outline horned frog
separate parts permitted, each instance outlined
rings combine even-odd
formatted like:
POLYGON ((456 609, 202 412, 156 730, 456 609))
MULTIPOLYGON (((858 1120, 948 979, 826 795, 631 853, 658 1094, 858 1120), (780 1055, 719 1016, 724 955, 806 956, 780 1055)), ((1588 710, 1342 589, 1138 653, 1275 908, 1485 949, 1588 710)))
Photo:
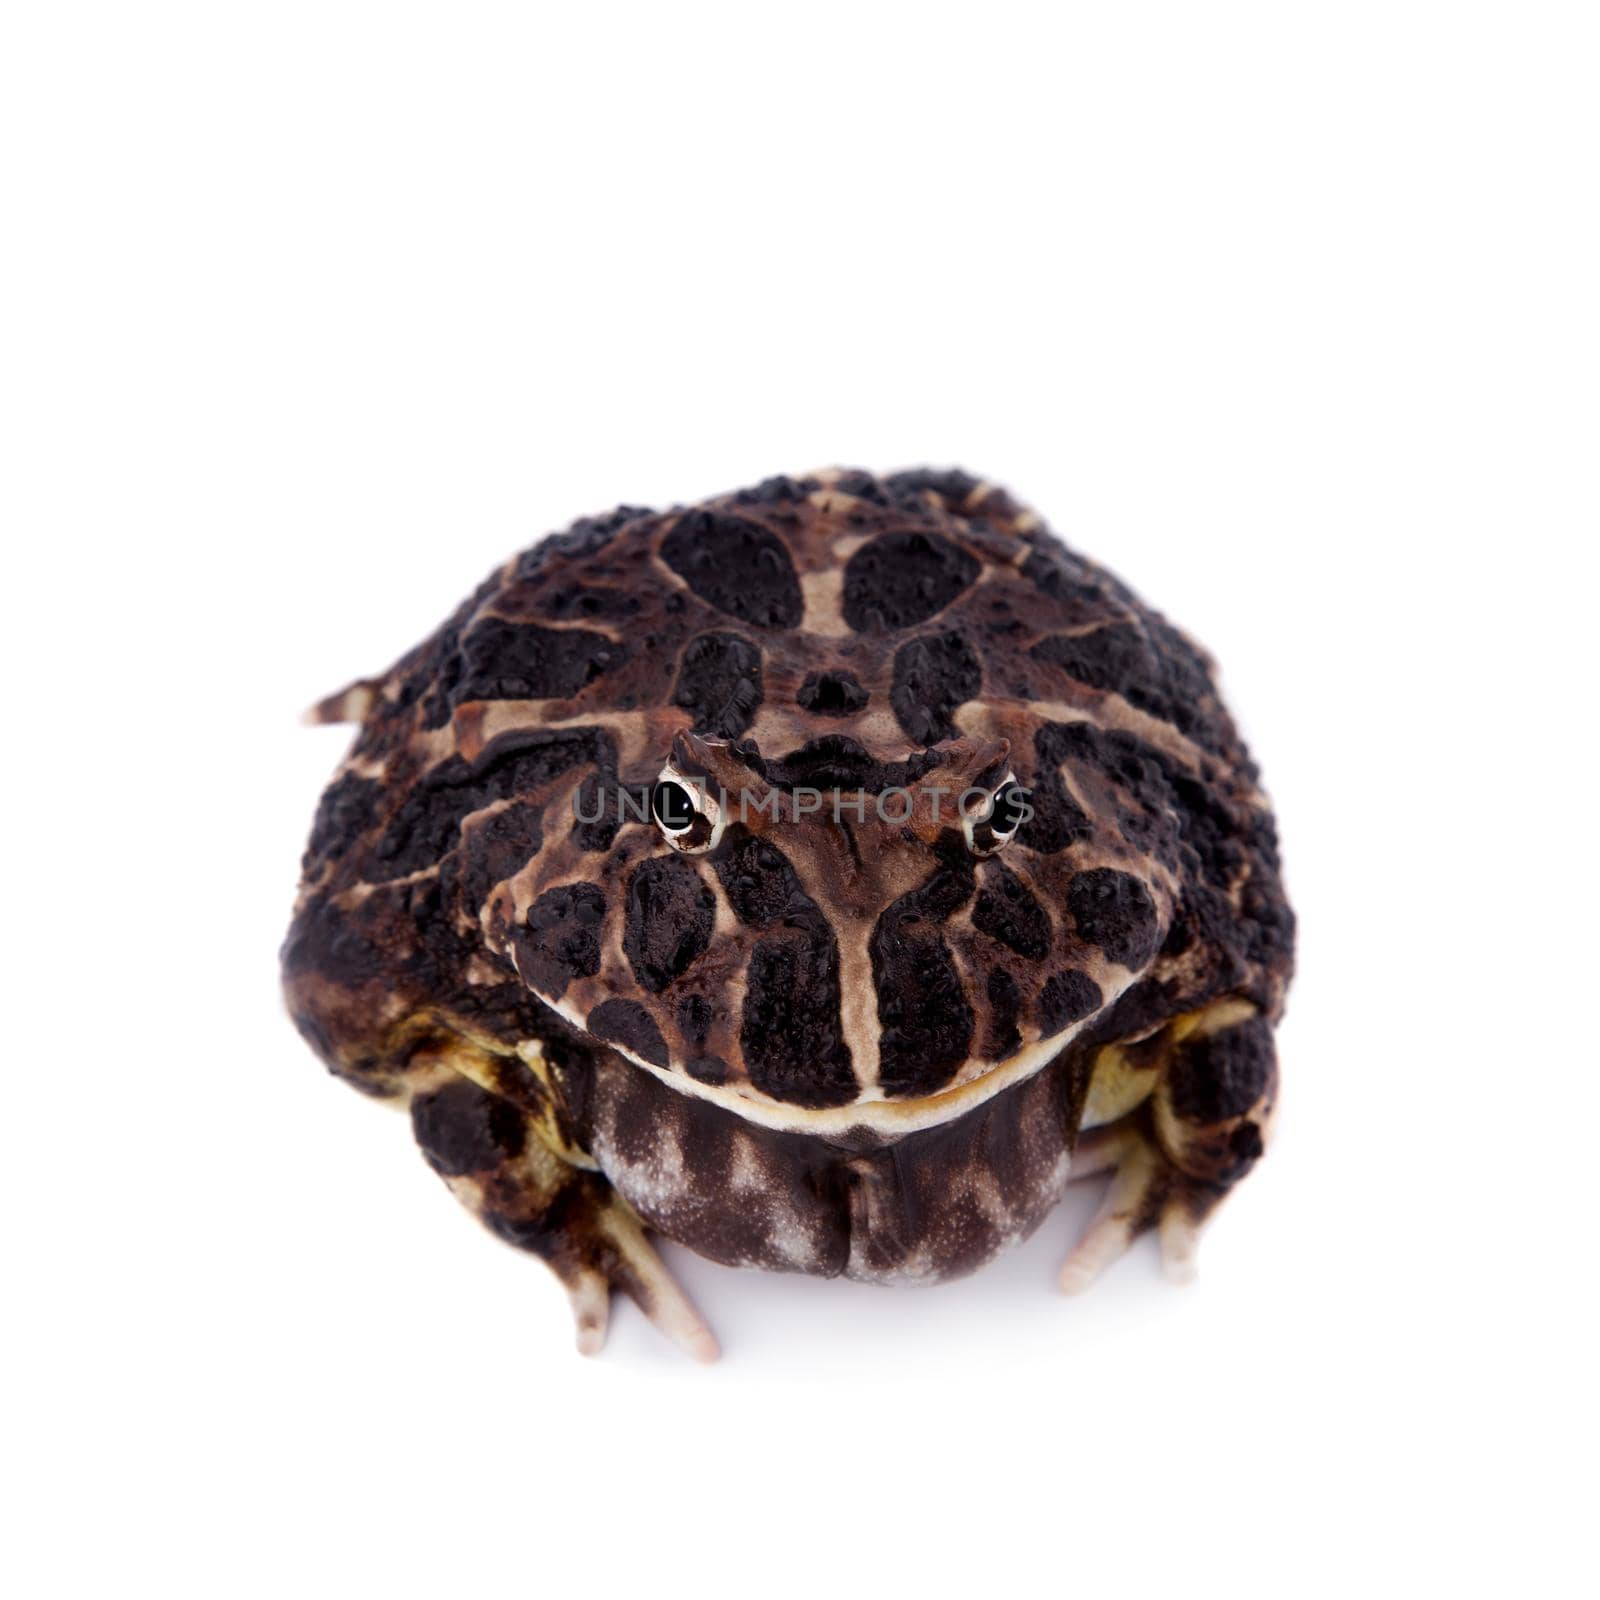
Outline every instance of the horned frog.
POLYGON ((1190 1273, 1199 1226, 1262 1154, 1278 1091, 1273 1034, 1292 968, 1293 920, 1282 889, 1273 817, 1202 652, 1103 569, 1070 551, 1002 490, 959 472, 826 471, 659 513, 628 507, 580 522, 505 563, 427 640, 380 677, 352 684, 312 714, 360 727, 316 814, 282 969, 297 1027, 336 1075, 408 1109, 421 1151, 458 1198, 501 1238, 546 1260, 572 1297, 581 1350, 599 1348, 616 1288, 696 1357, 715 1355, 715 1341, 650 1244, 651 1230, 720 1262, 886 1282, 940 1280, 972 1270, 1037 1226, 1071 1178, 1111 1169, 1107 1198, 1060 1270, 1064 1289, 1081 1289, 1149 1228, 1174 1276, 1190 1273))

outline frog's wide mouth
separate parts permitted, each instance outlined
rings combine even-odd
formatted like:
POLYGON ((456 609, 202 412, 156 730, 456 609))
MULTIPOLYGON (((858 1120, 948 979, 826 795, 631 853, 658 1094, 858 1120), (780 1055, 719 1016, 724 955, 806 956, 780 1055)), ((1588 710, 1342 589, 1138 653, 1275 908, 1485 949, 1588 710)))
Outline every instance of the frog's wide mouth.
MULTIPOLYGON (((680 1093, 711 1102, 752 1123, 778 1131, 801 1131, 831 1138, 863 1131, 891 1138, 947 1123, 1036 1074, 1067 1049, 1092 1018, 1085 1018, 1049 1038, 1038 1040, 995 1063, 969 1062, 951 1087, 923 1096, 890 1098, 877 1089, 865 1090, 861 1098, 840 1106, 810 1107, 773 1099, 746 1083, 709 1084, 691 1077, 685 1072, 654 1064, 613 1041, 606 1046, 680 1093)), ((568 1016, 581 1028, 582 1019, 568 1016)))

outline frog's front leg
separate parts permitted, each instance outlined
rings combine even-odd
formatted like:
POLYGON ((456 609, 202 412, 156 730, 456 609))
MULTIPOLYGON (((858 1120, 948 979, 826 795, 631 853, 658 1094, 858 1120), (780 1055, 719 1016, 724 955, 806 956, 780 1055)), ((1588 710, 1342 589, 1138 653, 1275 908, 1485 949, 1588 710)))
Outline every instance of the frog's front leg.
POLYGON ((719 1354, 716 1340, 646 1237, 640 1221, 602 1174, 578 1164, 582 1154, 564 1146, 547 1117, 482 1082, 494 1074, 494 1063, 470 1046, 442 1050, 415 1076, 411 1099, 412 1126, 424 1156, 461 1202, 500 1238, 545 1260, 566 1288, 576 1317, 579 1350, 596 1353, 604 1342, 612 1289, 627 1293, 665 1335, 698 1360, 709 1361, 719 1354))
POLYGON ((1247 1174, 1263 1151, 1277 1095, 1277 1066, 1271 1026, 1249 1003, 1230 998, 1175 1021, 1156 1039, 1131 1051, 1104 1051, 1095 1073, 1111 1080, 1110 1094, 1136 1101, 1123 1115, 1081 1135, 1071 1163, 1073 1180, 1111 1169, 1113 1176, 1100 1208, 1060 1269, 1060 1287, 1069 1294, 1083 1291, 1144 1232, 1155 1227, 1166 1272, 1179 1282, 1192 1278, 1199 1231, 1228 1192, 1247 1174))

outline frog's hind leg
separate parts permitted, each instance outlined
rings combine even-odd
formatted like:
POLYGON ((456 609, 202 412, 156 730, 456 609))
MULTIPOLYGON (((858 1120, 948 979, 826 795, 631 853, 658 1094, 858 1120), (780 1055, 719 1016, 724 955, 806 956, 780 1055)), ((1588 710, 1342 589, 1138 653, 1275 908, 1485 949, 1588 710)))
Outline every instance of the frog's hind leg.
POLYGON ((486 1086, 497 1070, 494 1060, 470 1049, 443 1056, 415 1085, 411 1100, 412 1126, 424 1156, 460 1201, 502 1240, 543 1258, 566 1288, 576 1317, 578 1348, 585 1353, 598 1352, 605 1339, 612 1290, 626 1293, 664 1334, 697 1360, 710 1361, 718 1355, 716 1339, 647 1239, 638 1218, 600 1173, 577 1164, 582 1155, 564 1147, 540 1109, 486 1086))
POLYGON ((1067 1293, 1082 1292, 1144 1232, 1155 1228, 1167 1276, 1180 1283, 1192 1279, 1199 1232, 1224 1197, 1249 1171, 1263 1151, 1276 1098, 1277 1072, 1271 1026, 1246 1003, 1230 999, 1174 1022, 1163 1037, 1150 1096, 1119 1119, 1082 1135, 1072 1160, 1072 1179, 1112 1170, 1112 1179, 1099 1209, 1060 1269, 1059 1286, 1067 1293))

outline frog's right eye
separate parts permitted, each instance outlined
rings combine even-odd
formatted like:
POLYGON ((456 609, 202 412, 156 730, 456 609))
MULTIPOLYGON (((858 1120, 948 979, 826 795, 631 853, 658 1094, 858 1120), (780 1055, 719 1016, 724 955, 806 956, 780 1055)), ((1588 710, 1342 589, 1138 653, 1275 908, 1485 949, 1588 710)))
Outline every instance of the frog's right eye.
POLYGON ((697 783, 687 782, 674 772, 664 771, 652 788, 650 804, 652 816, 667 843, 680 853, 693 854, 705 853, 719 841, 723 830, 722 808, 708 791, 697 783))
POLYGON ((671 780, 662 780, 654 786, 651 801, 652 813, 662 831, 670 837, 689 832, 697 814, 693 795, 686 786, 671 780))

